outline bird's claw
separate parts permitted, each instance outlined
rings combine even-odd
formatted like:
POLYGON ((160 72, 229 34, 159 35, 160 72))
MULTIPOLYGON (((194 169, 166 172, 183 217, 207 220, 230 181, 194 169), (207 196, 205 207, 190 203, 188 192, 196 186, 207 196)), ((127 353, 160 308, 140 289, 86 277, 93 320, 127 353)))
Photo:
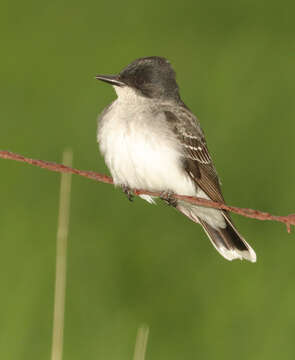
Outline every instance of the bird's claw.
POLYGON ((177 203, 177 201, 174 197, 174 193, 173 192, 168 190, 169 191, 165 191, 161 192, 160 198, 164 201, 169 205, 175 207, 176 207, 177 203))
POLYGON ((129 201, 133 202, 134 200, 134 195, 131 189, 127 186, 123 185, 122 188, 123 191, 126 195, 129 201))

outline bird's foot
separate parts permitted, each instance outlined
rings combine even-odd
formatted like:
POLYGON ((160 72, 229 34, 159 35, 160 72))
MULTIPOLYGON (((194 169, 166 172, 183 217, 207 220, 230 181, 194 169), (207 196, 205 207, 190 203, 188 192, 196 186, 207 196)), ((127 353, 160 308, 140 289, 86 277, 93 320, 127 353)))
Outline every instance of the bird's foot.
POLYGON ((176 207, 177 203, 177 201, 174 197, 174 193, 172 191, 168 190, 166 191, 161 192, 160 199, 161 199, 167 203, 167 204, 171 206, 176 207))
POLYGON ((122 189, 123 191, 126 195, 129 201, 133 202, 134 198, 134 195, 131 189, 126 185, 122 185, 122 189))

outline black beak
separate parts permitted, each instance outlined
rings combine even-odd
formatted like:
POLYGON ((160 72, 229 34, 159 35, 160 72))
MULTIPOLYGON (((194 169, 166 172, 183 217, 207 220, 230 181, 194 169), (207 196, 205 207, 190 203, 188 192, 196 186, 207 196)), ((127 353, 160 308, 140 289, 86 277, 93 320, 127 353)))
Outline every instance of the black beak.
POLYGON ((124 86, 125 84, 121 81, 119 80, 119 76, 117 75, 96 75, 96 79, 99 80, 103 81, 110 84, 114 86, 124 86))

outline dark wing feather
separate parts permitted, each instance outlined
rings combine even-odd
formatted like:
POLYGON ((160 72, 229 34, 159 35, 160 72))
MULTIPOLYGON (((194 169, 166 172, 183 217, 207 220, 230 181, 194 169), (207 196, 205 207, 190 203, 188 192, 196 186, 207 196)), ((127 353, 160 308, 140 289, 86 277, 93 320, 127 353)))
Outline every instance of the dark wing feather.
POLYGON ((221 190, 219 179, 207 147, 204 135, 197 119, 189 110, 183 107, 177 111, 177 113, 170 111, 165 111, 166 119, 171 125, 175 134, 176 134, 183 148, 184 158, 183 157, 184 168, 188 174, 204 192, 208 195, 211 200, 219 202, 224 202, 221 190))
MULTIPOLYGON (((193 181, 208 195, 211 200, 219 202, 224 202, 218 177, 207 148, 205 138, 197 118, 184 106, 179 109, 170 111, 165 111, 166 119, 170 124, 173 130, 181 144, 183 151, 183 160, 184 168, 193 181)), ((225 227, 217 228, 210 225, 197 215, 195 217, 191 209, 177 205, 177 209, 194 221, 201 223, 210 240, 214 246, 222 256, 229 260, 240 259, 246 259, 252 262, 256 262, 256 255, 254 251, 238 232, 231 220, 229 212, 222 210, 225 220, 225 227)))

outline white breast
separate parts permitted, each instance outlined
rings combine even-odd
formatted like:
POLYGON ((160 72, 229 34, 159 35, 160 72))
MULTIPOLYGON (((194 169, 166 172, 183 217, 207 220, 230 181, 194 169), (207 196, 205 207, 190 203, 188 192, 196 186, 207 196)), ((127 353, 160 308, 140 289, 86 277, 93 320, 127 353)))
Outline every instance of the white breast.
POLYGON ((195 195, 195 188, 188 176, 184 176, 181 163, 181 152, 177 141, 173 133, 168 126, 163 113, 162 115, 153 113, 149 103, 149 99, 133 97, 127 101, 120 96, 113 104, 102 120, 99 128, 98 139, 101 151, 104 154, 106 163, 110 170, 116 184, 121 185, 127 185, 131 188, 140 188, 152 191, 164 191, 169 190, 180 194, 195 195))

